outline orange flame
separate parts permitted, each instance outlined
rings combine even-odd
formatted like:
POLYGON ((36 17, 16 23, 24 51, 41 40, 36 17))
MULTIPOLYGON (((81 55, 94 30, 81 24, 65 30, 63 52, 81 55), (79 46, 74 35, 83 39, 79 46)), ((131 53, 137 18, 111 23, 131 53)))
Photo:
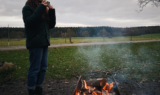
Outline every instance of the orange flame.
POLYGON ((80 91, 79 93, 76 89, 75 95, 80 95, 80 91))
POLYGON ((91 87, 87 86, 87 84, 85 80, 84 81, 83 79, 85 89, 89 89, 91 87))
MULTIPOLYGON (((91 93, 93 94, 91 95, 101 95, 105 94, 106 92, 106 95, 109 95, 109 93, 111 90, 113 86, 113 82, 109 84, 107 82, 105 85, 102 89, 103 91, 107 91, 105 92, 103 92, 103 94, 101 93, 98 94, 95 90, 97 88, 90 86, 89 87, 84 79, 83 81, 85 90, 86 89, 88 89, 88 92, 91 93)), ((76 90, 75 95, 81 95, 81 91, 76 90)), ((86 93, 83 93, 83 95, 86 95, 86 93)))
POLYGON ((106 85, 101 89, 106 90, 107 89, 108 83, 106 83, 106 85))
POLYGON ((99 95, 94 91, 93 90, 92 95, 99 95))
POLYGON ((113 82, 110 84, 106 83, 106 84, 103 88, 103 90, 108 90, 108 92, 110 92, 113 86, 113 82))
POLYGON ((107 89, 108 91, 109 92, 110 92, 113 86, 113 82, 112 82, 107 89))
POLYGON ((108 90, 106 90, 107 95, 109 95, 108 90))

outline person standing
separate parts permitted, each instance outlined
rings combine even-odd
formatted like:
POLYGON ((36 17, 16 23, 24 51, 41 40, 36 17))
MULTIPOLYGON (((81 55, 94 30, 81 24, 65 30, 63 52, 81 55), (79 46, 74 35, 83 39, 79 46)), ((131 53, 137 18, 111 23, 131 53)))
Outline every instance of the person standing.
POLYGON ((48 2, 44 0, 27 0, 26 4, 25 5, 22 10, 23 20, 25 28, 26 42, 26 47, 29 51, 29 58, 30 64, 28 72, 27 81, 27 87, 29 95, 43 95, 42 85, 44 80, 47 67, 48 55, 48 46, 50 46, 50 33, 49 29, 51 29, 55 27, 56 21, 55 10, 52 5, 48 4, 48 2))

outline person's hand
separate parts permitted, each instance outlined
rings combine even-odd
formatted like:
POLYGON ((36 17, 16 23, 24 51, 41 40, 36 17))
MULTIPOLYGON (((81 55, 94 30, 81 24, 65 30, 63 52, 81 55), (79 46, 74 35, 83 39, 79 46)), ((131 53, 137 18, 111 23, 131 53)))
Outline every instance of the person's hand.
POLYGON ((52 5, 50 3, 49 8, 50 9, 54 9, 52 5))
POLYGON ((46 0, 42 0, 41 4, 42 4, 47 7, 47 3, 46 0))

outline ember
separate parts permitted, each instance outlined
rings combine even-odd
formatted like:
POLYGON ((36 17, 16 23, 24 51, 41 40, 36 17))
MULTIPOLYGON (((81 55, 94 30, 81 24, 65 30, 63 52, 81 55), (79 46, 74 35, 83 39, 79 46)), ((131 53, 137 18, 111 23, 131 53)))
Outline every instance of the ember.
POLYGON ((80 91, 76 91, 75 95, 80 95, 80 91))
MULTIPOLYGON (((78 89, 77 87, 73 95, 111 95, 109 93, 113 92, 112 88, 113 88, 114 83, 113 82, 109 84, 108 82, 107 84, 106 78, 93 79, 87 80, 89 81, 84 80, 82 81, 80 77, 78 84, 77 85, 78 89)), ((111 94, 114 95, 116 94, 111 94)))

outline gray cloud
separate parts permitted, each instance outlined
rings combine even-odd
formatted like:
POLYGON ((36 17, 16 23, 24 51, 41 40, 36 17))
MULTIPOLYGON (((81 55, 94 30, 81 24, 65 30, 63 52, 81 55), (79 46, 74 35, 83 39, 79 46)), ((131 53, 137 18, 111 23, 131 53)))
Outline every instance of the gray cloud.
MULTIPOLYGON (((160 18, 159 7, 154 7, 150 5, 147 5, 142 12, 138 13, 137 11, 141 9, 138 6, 138 0, 50 0, 51 4, 55 7, 56 11, 57 22, 57 26, 107 26, 120 27, 139 26, 144 26, 159 25, 160 23, 160 18)), ((22 19, 22 8, 25 4, 26 0, 8 0, 4 1, 0 0, 0 21, 4 23, 0 23, 0 26, 6 26, 6 24, 10 24, 10 26, 19 27, 23 27, 24 25, 22 19), (14 20, 11 19, 14 18, 14 20)))

